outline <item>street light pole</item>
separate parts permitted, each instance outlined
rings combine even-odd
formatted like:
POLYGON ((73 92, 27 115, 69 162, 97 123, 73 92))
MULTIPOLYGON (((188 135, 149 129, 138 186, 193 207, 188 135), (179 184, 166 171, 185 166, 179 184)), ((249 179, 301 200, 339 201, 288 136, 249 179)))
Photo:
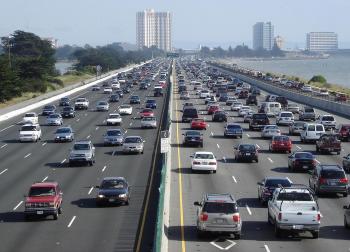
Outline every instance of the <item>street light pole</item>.
POLYGON ((9 68, 12 69, 11 58, 11 46, 10 39, 11 39, 9 35, 8 42, 8 50, 9 64, 9 68))

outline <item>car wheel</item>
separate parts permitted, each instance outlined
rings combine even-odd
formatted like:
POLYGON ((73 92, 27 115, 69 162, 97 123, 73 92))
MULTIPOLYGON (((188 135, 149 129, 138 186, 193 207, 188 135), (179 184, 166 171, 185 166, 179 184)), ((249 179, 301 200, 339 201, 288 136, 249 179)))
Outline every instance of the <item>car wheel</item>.
POLYGON ((234 237, 235 240, 239 240, 241 237, 241 233, 233 233, 234 237))
POLYGON ((346 191, 344 194, 343 192, 343 197, 347 197, 348 195, 348 193, 346 191))
POLYGON ((319 237, 319 231, 313 231, 311 232, 313 239, 318 239, 319 237))
POLYGON ((129 205, 129 198, 125 203, 125 205, 129 205))
POLYGON ((53 219, 56 220, 58 219, 58 213, 57 211, 54 215, 53 213, 53 219))
POLYGON ((278 227, 276 222, 275 221, 275 225, 274 232, 276 237, 279 238, 281 237, 282 230, 279 228, 278 227))
POLYGON ((216 172, 218 171, 214 170, 213 173, 216 174, 216 172))
POLYGON ((258 159, 259 158, 255 159, 256 163, 258 163, 258 159))
POLYGON ((344 226, 346 229, 350 229, 350 226, 348 222, 347 221, 346 217, 344 215, 344 226))
POLYGON ((61 205, 58 209, 58 214, 62 214, 62 208, 61 205))

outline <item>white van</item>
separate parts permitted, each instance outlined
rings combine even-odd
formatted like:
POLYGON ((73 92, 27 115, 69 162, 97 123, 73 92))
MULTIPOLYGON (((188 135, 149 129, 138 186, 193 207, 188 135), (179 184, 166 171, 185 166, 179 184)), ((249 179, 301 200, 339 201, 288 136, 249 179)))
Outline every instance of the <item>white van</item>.
POLYGON ((303 130, 300 134, 301 143, 302 142, 315 141, 319 139, 324 133, 325 135, 325 129, 323 125, 319 123, 305 123, 303 129, 303 130))
POLYGON ((282 107, 280 103, 278 102, 266 102, 266 105, 264 107, 264 113, 265 113, 270 117, 274 117, 278 115, 281 111, 282 107))

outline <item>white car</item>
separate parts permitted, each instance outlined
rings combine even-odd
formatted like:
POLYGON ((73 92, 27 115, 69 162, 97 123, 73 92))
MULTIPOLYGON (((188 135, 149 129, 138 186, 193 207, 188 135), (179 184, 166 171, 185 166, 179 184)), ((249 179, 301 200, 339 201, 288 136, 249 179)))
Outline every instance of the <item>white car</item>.
POLYGON ((208 104, 208 102, 213 101, 213 102, 217 102, 217 100, 215 96, 216 95, 209 95, 211 96, 207 96, 205 99, 205 103, 208 104))
POLYGON ((120 83, 118 82, 113 82, 111 85, 112 90, 115 90, 120 89, 120 83))
POLYGON ((209 96, 210 96, 210 91, 208 90, 202 90, 200 93, 200 98, 204 98, 203 99, 209 96))
POLYGON ((56 126, 61 125, 63 124, 63 120, 61 115, 56 113, 52 114, 50 114, 46 119, 46 123, 47 125, 51 125, 56 126))
POLYGON ((286 110, 291 112, 294 113, 299 113, 300 109, 300 107, 296 104, 289 104, 288 103, 287 108, 286 110))
POLYGON ((264 138, 272 138, 274 136, 280 136, 281 134, 281 132, 277 125, 265 125, 261 133, 261 137, 264 138))
POLYGON ((315 141, 319 139, 324 133, 325 135, 325 129, 323 125, 318 123, 305 123, 303 129, 303 130, 300 134, 301 143, 302 142, 315 141))
POLYGON ((276 124, 279 125, 290 125, 294 123, 294 116, 292 112, 288 111, 284 111, 280 112, 276 118, 276 124))
POLYGON ((196 91, 196 95, 200 95, 200 94, 202 90, 202 88, 197 88, 196 91))
POLYGON ((113 91, 111 87, 105 87, 103 93, 106 94, 111 94, 113 91))
POLYGON ((122 123, 122 116, 121 118, 120 114, 116 113, 113 113, 109 114, 107 119, 106 120, 106 124, 109 125, 121 125, 122 123))
POLYGON ((318 94, 318 96, 327 97, 329 96, 329 93, 327 89, 321 89, 318 94))
POLYGON ((203 171, 209 171, 215 173, 216 173, 217 167, 217 161, 213 153, 211 152, 197 152, 192 155, 191 156, 192 160, 191 161, 191 167, 192 171, 202 170, 203 171))
POLYGON ((22 142, 36 142, 41 139, 42 134, 41 129, 39 124, 26 124, 22 126, 19 132, 19 141, 22 142))
POLYGON ((238 116, 243 117, 244 117, 244 115, 250 111, 252 111, 250 107, 251 106, 243 106, 239 109, 238 114, 238 116))
POLYGON ((121 105, 119 109, 119 114, 122 115, 132 115, 133 107, 131 105, 123 104, 125 105, 121 105))
POLYGON ((332 115, 323 115, 315 122, 322 124, 324 126, 325 130, 334 129, 335 129, 336 125, 336 120, 334 116, 332 115))
POLYGON ((109 109, 109 103, 106 101, 99 101, 98 103, 97 101, 96 107, 96 111, 108 111, 109 109))
POLYGON ((312 92, 313 91, 311 86, 307 85, 306 85, 302 87, 301 90, 303 92, 312 92))
POLYGON ((156 128, 157 126, 157 122, 156 117, 152 116, 146 116, 148 117, 143 117, 141 120, 141 128, 156 128))
POLYGON ((231 110, 234 111, 238 111, 243 105, 243 103, 241 102, 234 102, 231 106, 231 110))
POLYGON ((31 123, 32 124, 38 124, 38 115, 34 112, 29 112, 25 114, 22 120, 23 124, 31 123))

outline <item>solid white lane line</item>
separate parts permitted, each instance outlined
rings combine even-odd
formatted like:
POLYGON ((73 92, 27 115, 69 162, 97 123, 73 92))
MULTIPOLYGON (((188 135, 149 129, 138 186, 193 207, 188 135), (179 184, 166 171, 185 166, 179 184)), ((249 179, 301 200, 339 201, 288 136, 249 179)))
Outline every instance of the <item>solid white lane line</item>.
POLYGON ((248 136, 246 137, 250 137, 250 135, 249 134, 245 134, 248 136))
POLYGON ((14 212, 23 202, 24 201, 20 201, 13 209, 14 212))
POLYGON ((73 216, 73 217, 69 223, 67 227, 70 228, 76 218, 76 216, 73 216))
POLYGON ((46 142, 45 142, 41 145, 44 146, 48 143, 46 142))
POLYGON ((257 144, 256 143, 256 147, 260 149, 260 146, 257 144))
POLYGON ((7 144, 5 144, 0 147, 1 149, 7 146, 7 144))
POLYGON ((40 182, 45 182, 48 178, 48 176, 47 176, 40 182))
POLYGON ((1 175, 7 171, 8 169, 7 168, 5 169, 4 170, 0 172, 0 176, 1 175))
POLYGON ((96 129, 96 132, 99 128, 100 127, 96 127, 95 131, 96 129))
POLYGON ((266 158, 272 163, 274 163, 274 161, 269 157, 266 158))
POLYGON ((114 156, 116 151, 115 150, 112 152, 112 156, 114 156))
POLYGON ((30 154, 32 153, 28 153, 28 154, 23 157, 26 158, 32 155, 30 154))
POLYGON ((89 191, 88 190, 88 195, 90 195, 94 188, 95 187, 91 187, 89 191))
POLYGON ((251 211, 248 205, 246 203, 246 208, 250 216, 251 215, 252 215, 251 211))
POLYGON ((61 161, 61 165, 62 164, 66 162, 66 159, 65 159, 61 161))
POLYGON ((92 136, 90 135, 88 135, 87 138, 88 139, 92 136))
POLYGON ((270 252, 270 251, 269 247, 265 244, 264 243, 264 247, 266 251, 266 252, 270 252))
POLYGON ((15 125, 11 125, 5 128, 0 130, 0 132, 2 132, 14 126, 15 125))
POLYGON ((107 166, 104 166, 102 170, 102 172, 104 172, 107 166))
POLYGON ((221 145, 217 144, 217 148, 220 148, 220 146, 221 145))
POLYGON ((236 183, 237 183, 237 181, 235 177, 236 176, 232 176, 233 181, 236 183))
POLYGON ((300 146, 296 145, 296 146, 299 150, 302 149, 300 146))

